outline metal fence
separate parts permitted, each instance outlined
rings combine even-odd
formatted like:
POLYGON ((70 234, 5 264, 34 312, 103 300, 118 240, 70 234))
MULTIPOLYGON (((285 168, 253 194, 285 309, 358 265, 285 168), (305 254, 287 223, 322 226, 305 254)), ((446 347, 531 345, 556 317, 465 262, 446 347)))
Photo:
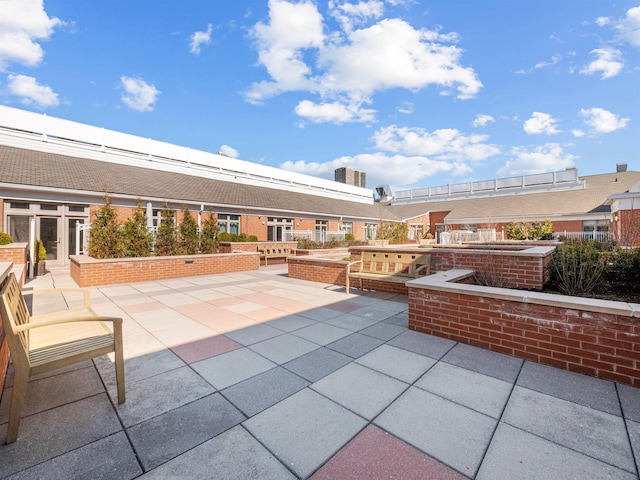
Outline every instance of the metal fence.
POLYGON ((282 233, 283 236, 282 241, 294 241, 298 239, 303 239, 312 240, 319 243, 324 243, 328 241, 344 241, 345 237, 345 233, 342 231, 309 230, 287 230, 282 233))
POLYGON ((573 232, 569 232, 566 231, 562 232, 553 232, 553 239, 556 240, 566 239, 573 240, 588 240, 609 241, 613 240, 613 233, 606 231, 595 231, 573 232))

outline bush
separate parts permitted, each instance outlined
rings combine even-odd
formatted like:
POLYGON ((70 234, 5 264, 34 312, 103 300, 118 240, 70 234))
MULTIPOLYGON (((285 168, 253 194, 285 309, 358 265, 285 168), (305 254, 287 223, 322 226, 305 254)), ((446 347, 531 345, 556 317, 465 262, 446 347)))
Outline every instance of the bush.
POLYGON ((620 284, 633 290, 640 291, 640 247, 629 249, 618 248, 613 251, 613 253, 610 258, 610 267, 607 276, 609 283, 614 284, 620 284))
POLYGON ((12 237, 8 234, 6 233, 0 232, 0 245, 7 245, 13 243, 12 237))
POLYGON ((354 241, 355 239, 354 235, 351 233, 346 233, 345 236, 345 241, 354 241))
POLYGON ((133 213, 130 219, 125 222, 123 227, 124 255, 127 257, 146 257, 151 256, 153 244, 153 237, 147 227, 147 218, 142 205, 138 204, 133 213))
POLYGON ((34 251, 35 263, 44 262, 47 258, 47 254, 46 249, 42 240, 38 239, 37 238, 34 242, 34 251))
POLYGON ((604 286, 605 280, 606 264, 598 241, 570 241, 556 247, 551 261, 548 267, 551 283, 557 287, 559 291, 568 295, 577 296, 590 293, 604 286))
POLYGON ((195 255, 198 250, 198 226, 196 221, 191 213, 186 206, 183 209, 183 218, 179 228, 179 234, 180 242, 178 250, 180 254, 187 255, 195 255))
POLYGON ((219 229, 217 221, 213 213, 209 212, 208 216, 204 221, 202 225, 200 237, 200 251, 204 254, 218 253, 218 243, 219 229))
POLYGON ((507 239, 512 240, 549 240, 553 239, 553 224, 548 218, 543 222, 536 221, 530 222, 517 222, 511 221, 507 227, 507 239))
POLYGON ((116 212, 111 203, 110 197, 105 193, 104 200, 105 203, 96 214, 91 226, 90 235, 89 255, 97 259, 116 258, 120 258, 124 256, 124 241, 122 227, 118 221, 116 212))
POLYGON ((161 212, 161 222, 158 228, 156 240, 155 254, 159 256, 165 256, 176 255, 178 251, 178 246, 175 222, 175 211, 166 205, 165 205, 161 212))

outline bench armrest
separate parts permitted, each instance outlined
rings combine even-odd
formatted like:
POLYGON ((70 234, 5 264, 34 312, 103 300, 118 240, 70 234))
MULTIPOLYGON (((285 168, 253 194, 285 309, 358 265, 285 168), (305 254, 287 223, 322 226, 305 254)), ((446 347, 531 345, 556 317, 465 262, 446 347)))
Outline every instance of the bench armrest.
POLYGON ((90 292, 85 289, 61 288, 52 288, 50 289, 40 289, 36 290, 24 291, 22 293, 23 296, 27 295, 31 295, 45 293, 82 293, 84 297, 84 307, 89 309, 90 305, 90 292))
POLYGON ((415 272, 415 276, 418 277, 418 275, 423 269, 427 269, 427 271, 430 271, 430 264, 425 264, 427 265, 423 265, 417 268, 415 272))
POLYGON ((42 327, 43 327, 68 323, 83 322, 110 322, 116 325, 122 325, 122 318, 105 316, 87 316, 83 317, 61 318, 55 318, 39 322, 35 322, 16 326, 14 331, 20 332, 42 327))
POLYGON ((359 261, 354 261, 349 263, 346 268, 346 271, 349 273, 351 270, 351 266, 354 265, 358 265, 358 264, 362 265, 363 261, 361 260, 357 260, 359 261))

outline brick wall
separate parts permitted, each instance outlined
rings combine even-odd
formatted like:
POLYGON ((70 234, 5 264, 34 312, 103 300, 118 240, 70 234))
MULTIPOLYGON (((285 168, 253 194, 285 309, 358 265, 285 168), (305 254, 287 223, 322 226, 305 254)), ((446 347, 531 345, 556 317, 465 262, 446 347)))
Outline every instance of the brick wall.
POLYGON ((13 243, 6 245, 0 245, 0 262, 11 262, 15 265, 26 265, 28 256, 28 247, 27 243, 13 243))
POLYGON ((640 310, 634 310, 627 304, 620 302, 601 302, 585 299, 485 287, 459 285, 454 290, 437 284, 421 286, 411 285, 420 281, 409 283, 409 329, 442 337, 564 369, 640 387, 640 310))
POLYGON ((70 270, 71 276, 80 287, 110 284, 128 283, 194 276, 254 270, 259 269, 259 255, 250 253, 234 253, 232 254, 220 254, 188 256, 154 257, 127 259, 115 259, 99 260, 83 256, 72 256, 70 270))
POLYGON ((345 285, 345 274, 348 261, 333 260, 318 258, 311 258, 306 256, 298 257, 289 257, 288 268, 288 277, 336 285, 345 285))

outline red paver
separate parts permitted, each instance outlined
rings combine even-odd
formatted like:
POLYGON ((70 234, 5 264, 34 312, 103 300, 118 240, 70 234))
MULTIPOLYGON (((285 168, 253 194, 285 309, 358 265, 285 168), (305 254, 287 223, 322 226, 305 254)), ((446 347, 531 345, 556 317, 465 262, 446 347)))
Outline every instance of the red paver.
POLYGON ((170 349, 184 361, 189 364, 208 358, 222 354, 242 347, 243 346, 223 335, 217 335, 186 344, 178 345, 170 349))
POLYGON ((465 476, 441 463, 406 443, 373 425, 369 425, 311 477, 312 480, 372 480, 376 479, 429 480, 469 480, 465 476))

